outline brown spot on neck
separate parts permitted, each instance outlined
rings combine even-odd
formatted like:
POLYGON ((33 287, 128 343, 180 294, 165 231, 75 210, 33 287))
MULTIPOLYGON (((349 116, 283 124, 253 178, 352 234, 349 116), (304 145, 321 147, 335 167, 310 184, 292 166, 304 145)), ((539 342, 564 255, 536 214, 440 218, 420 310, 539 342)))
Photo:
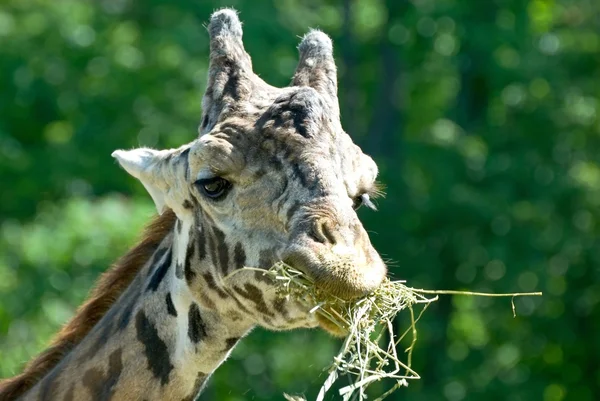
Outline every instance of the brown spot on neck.
POLYGON ((99 368, 91 368, 84 373, 82 380, 83 385, 89 390, 92 401, 98 401, 111 400, 115 387, 118 382, 123 369, 122 354, 122 349, 117 349, 111 353, 109 357, 108 370, 105 375, 99 368))
POLYGON ((236 286, 234 287, 235 291, 245 298, 251 301, 255 304, 257 310, 262 314, 272 318, 275 316, 269 309, 266 303, 261 290, 257 287, 249 283, 246 283, 243 288, 236 286))
POLYGON ((27 364, 22 374, 0 381, 0 400, 10 400, 15 399, 27 392, 57 365, 65 356, 69 352, 87 336, 90 331, 100 320, 131 283, 141 269, 151 257, 161 242, 173 229, 176 219, 175 215, 171 210, 167 210, 162 215, 155 218, 146 228, 141 241, 101 276, 87 301, 80 307, 75 315, 61 330, 55 337, 48 348, 27 364))
POLYGON ((200 393, 205 383, 208 378, 208 374, 202 372, 198 372, 194 385, 192 392, 185 398, 181 401, 192 401, 196 399, 198 394, 200 393))

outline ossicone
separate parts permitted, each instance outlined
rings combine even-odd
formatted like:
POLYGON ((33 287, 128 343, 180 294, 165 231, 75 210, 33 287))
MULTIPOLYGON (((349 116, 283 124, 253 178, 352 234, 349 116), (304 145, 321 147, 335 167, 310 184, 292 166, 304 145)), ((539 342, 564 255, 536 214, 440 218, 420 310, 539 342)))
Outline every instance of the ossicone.
POLYGON ((333 54, 333 47, 331 39, 324 33, 319 30, 312 30, 304 36, 298 47, 300 59, 292 81, 292 85, 297 86, 307 86, 313 88, 322 95, 329 104, 333 111, 339 112, 337 93, 337 71, 333 54))
POLYGON ((252 71, 252 65, 250 57, 245 50, 242 40, 243 34, 242 25, 234 9, 222 9, 212 14, 208 27, 210 39, 210 55, 208 81, 206 91, 202 102, 203 116, 200 128, 200 135, 208 132, 213 128, 223 111, 230 109, 237 103, 248 99, 256 85, 262 82, 252 71))

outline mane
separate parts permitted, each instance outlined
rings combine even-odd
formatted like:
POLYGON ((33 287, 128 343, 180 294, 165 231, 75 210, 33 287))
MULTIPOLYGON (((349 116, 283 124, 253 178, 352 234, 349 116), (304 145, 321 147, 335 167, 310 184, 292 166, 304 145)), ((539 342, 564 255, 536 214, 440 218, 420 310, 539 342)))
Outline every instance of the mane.
POLYGON ((56 335, 48 348, 27 364, 23 372, 16 376, 0 381, 0 400, 4 401, 13 400, 27 392, 61 361, 63 357, 79 343, 105 314, 130 284, 140 270, 149 259, 166 235, 172 230, 175 220, 175 215, 171 210, 167 210, 161 215, 155 218, 144 230, 142 238, 139 243, 123 256, 108 270, 101 275, 85 303, 79 307, 75 315, 56 335))

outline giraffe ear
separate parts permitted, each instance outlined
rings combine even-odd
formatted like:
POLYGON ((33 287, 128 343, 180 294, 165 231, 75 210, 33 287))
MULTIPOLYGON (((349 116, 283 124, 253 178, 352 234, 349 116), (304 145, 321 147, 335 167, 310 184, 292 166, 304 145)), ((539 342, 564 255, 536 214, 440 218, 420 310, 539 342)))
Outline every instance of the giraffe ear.
POLYGON ((140 148, 131 150, 116 150, 111 154, 129 174, 141 181, 144 186, 152 198, 159 214, 162 214, 166 206, 166 184, 162 178, 160 171, 164 152, 146 148, 140 148))

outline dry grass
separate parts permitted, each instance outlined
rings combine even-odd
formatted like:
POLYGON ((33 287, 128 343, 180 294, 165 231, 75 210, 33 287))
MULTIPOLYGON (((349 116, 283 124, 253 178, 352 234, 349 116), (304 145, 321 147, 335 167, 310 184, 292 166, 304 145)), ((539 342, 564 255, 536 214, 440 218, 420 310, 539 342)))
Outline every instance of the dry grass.
MULTIPOLYGON (((373 383, 387 378, 394 384, 384 393, 373 399, 377 401, 383 399, 399 388, 420 377, 411 367, 412 352, 417 339, 416 323, 430 304, 438 299, 439 294, 494 296, 505 296, 542 295, 540 293, 494 294, 453 291, 438 291, 417 289, 406 286, 405 282, 386 280, 376 291, 365 297, 351 301, 346 301, 319 290, 307 275, 289 265, 278 263, 267 271, 261 270, 278 282, 280 295, 284 297, 295 297, 309 302, 315 305, 311 311, 322 315, 347 334, 342 346, 328 370, 328 376, 323 384, 317 397, 317 401, 324 401, 325 394, 341 376, 349 377, 351 383, 338 390, 343 401, 366 400, 366 389, 373 383), (400 333, 395 332, 393 321, 396 315, 403 310, 407 310, 410 318, 410 324, 400 333), (409 344, 407 348, 398 353, 397 347, 405 338, 409 344)), ((289 400, 303 400, 303 397, 284 395, 289 400)))

